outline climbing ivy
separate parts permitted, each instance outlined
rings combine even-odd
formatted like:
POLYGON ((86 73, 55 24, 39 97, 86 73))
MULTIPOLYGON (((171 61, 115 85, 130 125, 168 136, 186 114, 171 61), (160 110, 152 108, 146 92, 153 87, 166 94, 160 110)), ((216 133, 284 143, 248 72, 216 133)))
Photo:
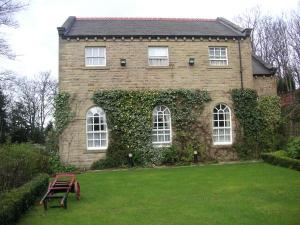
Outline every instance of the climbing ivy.
MULTIPOLYGON (((104 109, 107 116, 108 126, 110 131, 109 136, 110 137, 106 161, 101 164, 107 166, 119 166, 127 162, 127 156, 129 152, 133 153, 135 164, 156 163, 162 162, 163 152, 152 146, 151 134, 152 126, 152 113, 154 108, 159 105, 165 105, 170 109, 171 113, 173 135, 173 143, 181 147, 181 149, 188 149, 195 148, 199 143, 199 135, 197 139, 195 135, 199 133, 199 116, 201 113, 205 102, 211 101, 209 94, 205 91, 197 90, 189 90, 181 89, 179 90, 167 90, 161 91, 155 90, 133 91, 119 90, 99 91, 93 94, 93 99, 94 103, 104 109)), ((183 156, 188 153, 182 153, 183 156)))
POLYGON ((280 140, 280 134, 279 130, 282 121, 281 118, 280 99, 276 96, 266 96, 259 99, 255 90, 249 89, 234 89, 231 93, 235 114, 240 124, 240 129, 237 135, 235 147, 241 158, 259 158, 261 152, 270 150, 270 149, 274 150, 278 147, 280 140))
POLYGON ((71 96, 69 93, 65 92, 59 92, 61 93, 57 94, 54 100, 54 109, 55 107, 54 116, 55 120, 56 130, 60 135, 62 132, 67 126, 74 116, 74 114, 71 109, 71 96))

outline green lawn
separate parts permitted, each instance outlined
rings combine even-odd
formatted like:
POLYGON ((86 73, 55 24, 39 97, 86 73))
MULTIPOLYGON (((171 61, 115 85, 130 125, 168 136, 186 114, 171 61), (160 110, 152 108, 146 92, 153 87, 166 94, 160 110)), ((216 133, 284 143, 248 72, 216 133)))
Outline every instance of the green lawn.
POLYGON ((71 224, 94 225, 109 225, 113 224, 128 225, 154 225, 159 224, 163 225, 174 224, 180 225, 217 224, 270 225, 276 224, 281 225, 300 224, 300 173, 296 171, 261 163, 246 163, 244 164, 210 165, 204 166, 152 169, 136 169, 125 171, 90 172, 78 176, 82 190, 82 199, 77 202, 74 195, 70 195, 67 210, 60 208, 51 208, 45 212, 42 206, 36 206, 27 213, 20 221, 20 225, 67 225, 71 224))

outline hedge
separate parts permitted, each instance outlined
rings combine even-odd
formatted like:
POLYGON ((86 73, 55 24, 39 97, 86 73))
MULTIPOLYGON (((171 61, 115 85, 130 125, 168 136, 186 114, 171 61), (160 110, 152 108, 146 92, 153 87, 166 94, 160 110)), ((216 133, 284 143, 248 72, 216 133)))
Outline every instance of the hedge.
POLYGON ((290 157, 285 156, 281 154, 276 154, 281 152, 282 151, 277 151, 279 152, 267 153, 262 153, 261 156, 264 161, 274 165, 278 165, 280 166, 289 168, 294 169, 300 171, 300 160, 290 158, 290 157))
POLYGON ((45 151, 37 146, 29 143, 24 143, 20 144, 9 144, 0 146, 0 193, 7 191, 14 188, 17 188, 28 182, 39 173, 51 173, 51 170, 49 162, 49 157, 45 151))
POLYGON ((1 225, 11 225, 16 223, 16 222, 27 209, 32 205, 33 205, 37 197, 38 197, 44 192, 48 185, 49 176, 46 174, 40 174, 35 177, 29 182, 19 187, 3 193, 0 197, 1 198, 0 205, 0 217, 1 225))

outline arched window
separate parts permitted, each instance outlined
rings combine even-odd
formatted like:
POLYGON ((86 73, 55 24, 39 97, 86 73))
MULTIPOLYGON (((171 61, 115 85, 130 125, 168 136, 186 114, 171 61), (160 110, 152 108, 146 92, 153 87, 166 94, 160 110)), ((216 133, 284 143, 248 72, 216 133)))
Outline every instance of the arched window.
POLYGON ((94 107, 89 109, 86 115, 86 123, 87 143, 87 149, 90 150, 96 150, 107 149, 108 143, 107 125, 106 121, 106 117, 105 113, 102 108, 98 107, 94 107))
POLYGON ((232 135, 231 116, 231 112, 229 107, 223 104, 219 104, 217 105, 216 105, 213 111, 213 140, 214 144, 218 145, 225 144, 232 144, 232 135))
POLYGON ((165 146, 170 144, 172 136, 171 131, 171 117, 170 110, 165 106, 157 106, 153 111, 153 120, 152 139, 152 143, 157 146, 165 146))

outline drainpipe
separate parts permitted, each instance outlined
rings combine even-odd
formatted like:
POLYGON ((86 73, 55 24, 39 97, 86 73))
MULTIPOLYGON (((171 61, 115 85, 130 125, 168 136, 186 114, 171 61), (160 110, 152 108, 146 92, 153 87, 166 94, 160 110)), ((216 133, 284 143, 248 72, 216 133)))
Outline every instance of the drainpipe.
POLYGON ((241 50, 240 39, 238 39, 238 45, 239 57, 240 71, 241 88, 242 89, 244 89, 243 78, 243 70, 242 63, 241 50))

